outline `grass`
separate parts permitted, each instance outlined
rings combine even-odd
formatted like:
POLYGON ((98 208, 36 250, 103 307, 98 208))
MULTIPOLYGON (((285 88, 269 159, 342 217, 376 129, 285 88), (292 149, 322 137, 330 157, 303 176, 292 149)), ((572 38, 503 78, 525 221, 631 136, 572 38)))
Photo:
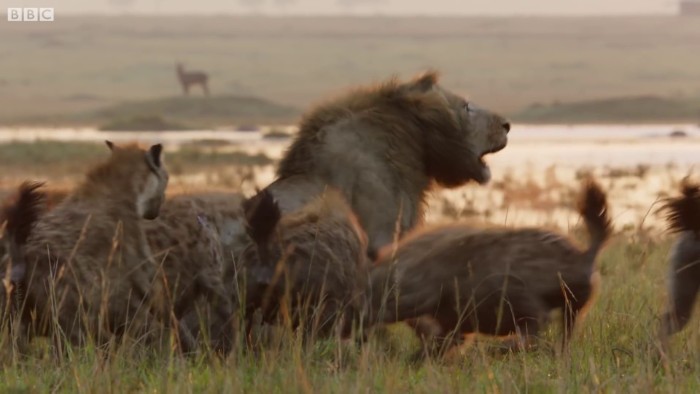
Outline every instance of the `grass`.
POLYGON ((106 152, 95 149, 98 144, 90 143, 46 141, 38 141, 32 143, 18 142, 14 142, 6 144, 0 144, 0 166, 5 167, 12 167, 16 169, 29 167, 40 168, 50 168, 54 166, 62 167, 64 166, 75 165, 75 169, 82 168, 81 161, 92 161, 107 157, 106 152))
POLYGON ((144 115, 138 115, 127 118, 121 118, 111 121, 103 125, 98 129, 105 131, 164 131, 185 130, 190 129, 186 126, 173 122, 167 121, 158 115, 154 116, 144 115))
MULTIPOLYGON (((107 148, 103 148, 102 144, 77 142, 43 141, 31 142, 14 142, 0 145, 0 169, 4 174, 27 175, 47 174, 53 175, 83 174, 86 164, 90 165, 105 159, 108 154, 107 148)), ((222 167, 231 166, 262 166, 272 164, 272 160, 263 153, 253 154, 235 150, 223 152, 211 149, 204 149, 194 145, 185 145, 178 150, 166 153, 169 170, 174 173, 182 173, 185 168, 189 171, 195 171, 216 166, 222 167)), ((218 142, 218 147, 223 144, 218 142)))
MULTIPOLYGON (((536 103, 569 103, 620 97, 656 96, 663 99, 697 101, 700 81, 700 53, 695 46, 700 39, 700 26, 694 18, 658 17, 501 18, 347 18, 175 17, 63 17, 50 24, 0 24, 0 54, 4 58, 0 85, 0 125, 18 119, 42 118, 45 124, 67 114, 92 114, 103 109, 130 103, 157 102, 181 95, 174 68, 179 60, 189 69, 204 70, 210 74, 211 99, 233 97, 258 97, 283 106, 301 109, 350 85, 383 79, 392 74, 410 75, 431 66, 442 71, 445 85, 484 106, 506 114, 517 114, 536 103)), ((177 121, 158 110, 146 114, 163 116, 165 120, 177 121)), ((191 101, 200 100, 199 91, 194 91, 191 101)), ((233 112, 239 104, 232 102, 226 106, 233 112)))
MULTIPOLYGON (((184 358, 174 353, 149 351, 131 345, 108 360, 93 349, 76 349, 72 357, 55 361, 45 347, 36 346, 35 352, 23 357, 17 357, 6 351, 1 358, 0 392, 121 392, 128 391, 181 393, 202 392, 523 392, 697 392, 700 388, 700 332, 696 323, 673 339, 673 357, 668 364, 659 363, 656 354, 655 329, 663 291, 665 264, 669 243, 667 239, 651 240, 638 233, 620 234, 602 255, 599 264, 604 281, 601 294, 572 344, 569 355, 555 355, 552 350, 559 341, 558 326, 552 325, 543 338, 541 350, 521 354, 493 355, 494 340, 485 339, 444 360, 415 361, 413 354, 420 349, 417 341, 404 326, 392 326, 387 335, 372 337, 369 343, 359 348, 332 340, 319 341, 307 348, 291 333, 282 333, 282 344, 251 353, 239 349, 225 359, 200 356, 184 358)), ((7 337, 0 334, 0 345, 6 346, 7 337)))
POLYGON ((273 160, 268 157, 263 153, 253 154, 237 151, 227 152, 221 152, 215 149, 209 150, 204 150, 196 148, 186 147, 168 156, 168 166, 173 173, 182 173, 186 170, 191 171, 213 167, 236 166, 263 166, 272 164, 273 160))

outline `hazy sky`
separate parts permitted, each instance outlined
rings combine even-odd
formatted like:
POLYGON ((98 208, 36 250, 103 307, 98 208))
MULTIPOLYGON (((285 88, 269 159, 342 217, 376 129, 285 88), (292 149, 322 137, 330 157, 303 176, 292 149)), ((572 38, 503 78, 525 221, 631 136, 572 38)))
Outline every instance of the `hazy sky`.
POLYGON ((411 14, 418 15, 434 14, 461 15, 576 15, 662 14, 675 13, 677 6, 677 0, 0 0, 1 7, 40 7, 53 6, 57 15, 79 13, 138 13, 183 14, 203 13, 208 14, 237 14, 249 12, 257 12, 273 14, 334 14, 345 13, 401 15, 411 14))

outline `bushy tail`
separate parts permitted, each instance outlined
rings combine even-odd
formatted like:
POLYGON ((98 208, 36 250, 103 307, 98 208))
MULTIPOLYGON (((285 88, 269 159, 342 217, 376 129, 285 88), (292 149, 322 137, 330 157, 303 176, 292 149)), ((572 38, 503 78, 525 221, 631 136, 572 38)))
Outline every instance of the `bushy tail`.
POLYGON ((583 188, 581 198, 579 202, 579 212, 583 219, 590 237, 590 243, 588 253, 593 257, 595 257, 611 234, 612 230, 611 222, 609 216, 606 194, 598 184, 593 179, 589 179, 583 182, 583 188))
POLYGON ((691 182, 689 178, 685 178, 681 185, 681 191, 682 195, 679 197, 667 199, 661 209, 667 212, 666 216, 668 223, 669 229, 674 232, 680 232, 687 231, 700 232, 700 184, 691 182))
POLYGON ((262 251, 267 249, 267 245, 273 235, 275 227, 281 218, 281 212, 279 207, 272 194, 267 190, 262 190, 249 199, 243 202, 243 208, 247 233, 253 242, 257 245, 259 250, 262 251))
POLYGON ((26 267, 22 251, 31 233, 31 231, 43 212, 46 205, 46 193, 40 190, 44 183, 30 182, 24 182, 20 187, 16 200, 7 204, 3 208, 3 215, 6 221, 5 234, 8 241, 10 258, 12 259, 12 270, 10 274, 10 280, 16 282, 23 278, 26 267))

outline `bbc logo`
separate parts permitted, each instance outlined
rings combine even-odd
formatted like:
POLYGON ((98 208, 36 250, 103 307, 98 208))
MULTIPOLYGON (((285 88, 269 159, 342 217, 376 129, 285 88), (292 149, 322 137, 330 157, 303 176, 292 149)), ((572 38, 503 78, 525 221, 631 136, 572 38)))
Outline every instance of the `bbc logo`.
POLYGON ((7 8, 7 20, 11 22, 43 22, 54 21, 54 8, 7 8))

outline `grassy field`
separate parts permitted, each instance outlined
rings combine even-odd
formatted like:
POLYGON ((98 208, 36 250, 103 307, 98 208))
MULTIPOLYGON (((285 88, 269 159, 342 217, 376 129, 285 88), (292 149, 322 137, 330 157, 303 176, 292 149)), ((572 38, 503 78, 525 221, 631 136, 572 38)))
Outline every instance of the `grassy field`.
MULTIPOLYGON (((253 354, 239 349, 225 359, 203 356, 184 358, 174 353, 149 351, 128 343, 109 359, 94 349, 75 349, 71 355, 56 362, 45 341, 38 341, 31 354, 20 356, 11 351, 6 332, 0 333, 0 392, 156 392, 179 393, 221 392, 339 392, 487 392, 491 393, 608 392, 698 392, 700 388, 700 315, 672 341, 672 357, 665 362, 659 361, 656 328, 665 297, 666 260, 673 236, 664 232, 658 221, 652 225, 654 198, 640 197, 640 190, 650 188, 653 195, 671 194, 687 168, 640 168, 632 169, 581 168, 581 172, 592 171, 609 191, 614 221, 623 211, 633 209, 640 213, 633 225, 622 226, 616 221, 616 234, 598 260, 602 281, 602 291, 566 355, 558 353, 560 327, 552 323, 536 352, 498 355, 499 341, 482 337, 443 360, 419 360, 420 345, 407 328, 398 324, 385 333, 372 336, 369 343, 360 347, 332 340, 320 341, 307 347, 293 333, 280 332, 279 342, 253 354), (645 200, 635 206, 630 205, 631 200, 645 200)), ((571 207, 577 189, 576 176, 566 177, 553 169, 537 177, 525 177, 499 169, 493 183, 484 187, 473 185, 432 196, 430 220, 470 220, 515 226, 523 225, 517 212, 528 210, 541 225, 558 228, 585 243, 571 207), (552 215, 573 217, 566 226, 550 222, 552 215), (507 220, 497 213, 505 211, 507 220)), ((202 186, 249 192, 268 181, 273 160, 264 155, 251 156, 222 146, 219 142, 183 146, 166 154, 173 188, 192 190, 202 186)), ((17 143, 0 146, 0 198, 22 179, 50 179, 50 185, 69 186, 77 181, 82 170, 105 155, 95 144, 43 142, 36 144, 17 143)))
POLYGON ((404 327, 393 327, 388 334, 359 348, 333 341, 318 342, 309 349, 293 336, 284 336, 285 342, 253 354, 239 351, 224 360, 201 357, 186 359, 173 354, 144 352, 134 346, 128 347, 109 360, 93 350, 78 350, 69 358, 56 362, 45 349, 23 358, 14 357, 10 351, 2 354, 0 376, 0 392, 154 392, 181 393, 220 392, 338 392, 411 392, 428 393, 441 392, 538 393, 561 392, 697 392, 700 388, 699 354, 700 340, 697 324, 674 339, 672 360, 668 363, 658 362, 654 330, 657 320, 667 243, 634 238, 618 239, 603 255, 600 263, 605 281, 599 299, 572 344, 570 354, 564 356, 552 354, 558 339, 556 327, 547 333, 540 350, 523 354, 493 355, 494 341, 480 341, 448 359, 416 361, 413 356, 420 346, 404 327))
POLYGON ((604 281, 599 299, 582 325, 568 355, 557 354, 558 327, 554 326, 547 332, 539 350, 521 354, 494 355, 497 344, 492 340, 479 341, 444 360, 416 360, 414 356, 421 348, 406 327, 394 326, 386 334, 359 348, 329 340, 306 347, 293 335, 283 334, 283 343, 252 354, 239 350, 224 360, 206 357, 183 358, 175 354, 143 351, 136 346, 127 346, 107 361, 95 349, 77 350, 69 357, 56 362, 46 347, 38 346, 33 354, 22 357, 14 356, 0 335, 0 345, 4 350, 0 359, 0 392, 147 392, 180 393, 221 392, 338 392, 416 392, 423 393, 444 392, 535 393, 564 392, 697 392, 700 388, 700 332, 695 324, 673 340, 673 359, 669 363, 658 362, 655 332, 663 292, 664 260, 669 247, 668 241, 648 239, 640 234, 619 235, 599 261, 604 281))
MULTIPOLYGON (((698 121, 697 101, 700 96, 700 25, 694 18, 662 17, 553 18, 323 18, 189 17, 59 17, 54 23, 0 23, 0 123, 26 122, 36 118, 50 124, 56 116, 88 114, 123 103, 159 100, 180 95, 180 88, 175 79, 174 63, 180 61, 190 68, 209 71, 212 94, 216 96, 257 97, 288 107, 301 109, 350 85, 383 79, 394 73, 406 76, 430 67, 443 71, 445 84, 483 105, 524 119, 550 121, 583 120, 557 104, 614 98, 631 101, 634 110, 635 97, 650 96, 691 108, 643 117, 625 112, 603 118, 607 121, 698 121)), ((608 107, 607 101, 598 102, 597 108, 582 121, 596 121, 595 113, 608 107)), ((236 114, 222 122, 243 121, 236 114)), ((291 122, 296 116, 296 112, 284 114, 291 122)))

